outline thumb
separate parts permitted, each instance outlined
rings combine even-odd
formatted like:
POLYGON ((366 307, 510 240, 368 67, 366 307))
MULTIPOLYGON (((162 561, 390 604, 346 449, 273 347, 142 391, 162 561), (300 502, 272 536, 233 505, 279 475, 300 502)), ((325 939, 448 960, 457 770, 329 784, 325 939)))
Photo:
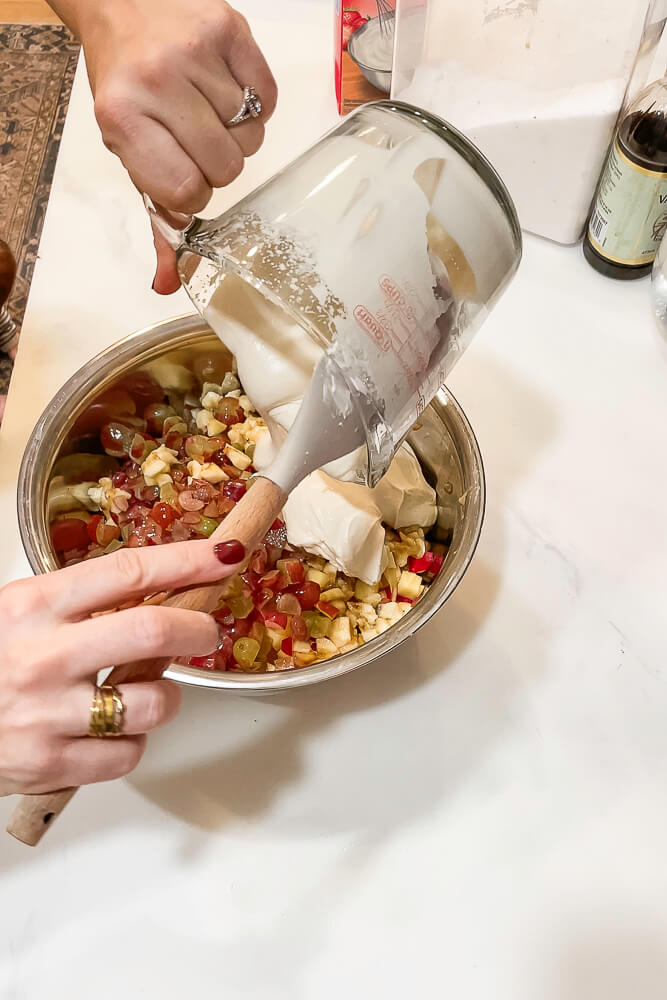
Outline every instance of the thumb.
POLYGON ((153 232, 154 244, 157 256, 157 268, 152 287, 155 292, 162 295, 169 295, 180 289, 181 284, 177 268, 175 252, 153 224, 153 232))

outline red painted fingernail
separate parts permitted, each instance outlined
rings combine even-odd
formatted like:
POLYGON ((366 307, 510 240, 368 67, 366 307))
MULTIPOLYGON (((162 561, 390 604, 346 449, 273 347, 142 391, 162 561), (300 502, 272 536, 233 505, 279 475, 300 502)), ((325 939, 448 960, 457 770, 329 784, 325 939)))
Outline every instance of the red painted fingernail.
POLYGON ((236 540, 231 540, 215 544, 214 549, 215 555, 222 564, 227 565, 233 565, 242 562, 246 554, 245 549, 241 542, 236 540))

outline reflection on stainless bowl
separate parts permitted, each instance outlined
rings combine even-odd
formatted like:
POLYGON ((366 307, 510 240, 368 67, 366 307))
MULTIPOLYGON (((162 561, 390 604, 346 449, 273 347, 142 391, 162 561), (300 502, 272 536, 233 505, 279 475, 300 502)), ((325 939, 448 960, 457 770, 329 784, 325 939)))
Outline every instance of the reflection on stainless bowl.
MULTIPOLYGON (((361 667, 393 649, 416 632, 450 597, 469 566, 478 541, 484 514, 485 488, 481 457, 472 430, 456 401, 443 391, 425 411, 419 424, 408 438, 437 494, 439 518, 433 531, 435 539, 450 543, 444 566, 412 610, 386 632, 354 650, 306 668, 264 674, 214 673, 174 664, 166 676, 187 685, 230 690, 242 693, 265 694, 319 682, 361 667)), ((30 438, 22 464, 17 491, 20 533, 31 566, 36 573, 55 570, 59 563, 51 545, 47 507, 48 488, 56 461, 78 450, 82 432, 81 414, 96 412, 91 405, 104 391, 160 360, 190 366, 196 356, 224 350, 221 344, 199 316, 186 316, 136 332, 90 361, 69 380, 45 410, 30 438)))
POLYGON ((387 14, 384 31, 381 27, 379 18, 373 18, 353 33, 348 42, 348 53, 370 84, 387 94, 391 91, 394 35, 395 31, 395 14, 387 14))

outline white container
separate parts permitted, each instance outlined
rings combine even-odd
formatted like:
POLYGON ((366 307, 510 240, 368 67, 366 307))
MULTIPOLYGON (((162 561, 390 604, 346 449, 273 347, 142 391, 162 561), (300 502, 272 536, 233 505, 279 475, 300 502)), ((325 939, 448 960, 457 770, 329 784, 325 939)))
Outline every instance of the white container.
POLYGON ((399 0, 392 97, 424 107, 464 131, 499 170, 516 204, 522 228, 564 244, 574 243, 581 237, 597 181, 638 52, 649 5, 646 0, 399 0))

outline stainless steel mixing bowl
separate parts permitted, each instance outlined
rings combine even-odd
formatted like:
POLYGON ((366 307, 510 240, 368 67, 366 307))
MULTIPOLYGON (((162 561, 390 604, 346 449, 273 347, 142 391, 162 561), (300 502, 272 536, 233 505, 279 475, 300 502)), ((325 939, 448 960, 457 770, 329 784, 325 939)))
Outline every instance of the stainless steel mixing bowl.
MULTIPOLYGON (((414 608, 393 627, 359 649, 307 668, 264 674, 214 673, 175 664, 167 671, 167 677, 186 685, 263 695, 327 680, 363 666, 400 645, 426 623, 449 598, 467 570, 478 542, 484 517, 485 489, 482 459, 472 430, 457 402, 444 390, 424 413, 420 425, 408 438, 438 495, 439 519, 433 533, 443 540, 452 539, 443 569, 414 608)), ((42 414, 27 445, 20 472, 17 492, 20 532, 30 565, 35 573, 53 571, 59 566, 50 542, 47 509, 47 495, 52 469, 57 458, 76 450, 75 422, 99 395, 119 381, 158 359, 169 359, 187 365, 197 353, 223 350, 218 340, 199 316, 192 315, 171 320, 132 334, 88 362, 63 387, 42 414)))

